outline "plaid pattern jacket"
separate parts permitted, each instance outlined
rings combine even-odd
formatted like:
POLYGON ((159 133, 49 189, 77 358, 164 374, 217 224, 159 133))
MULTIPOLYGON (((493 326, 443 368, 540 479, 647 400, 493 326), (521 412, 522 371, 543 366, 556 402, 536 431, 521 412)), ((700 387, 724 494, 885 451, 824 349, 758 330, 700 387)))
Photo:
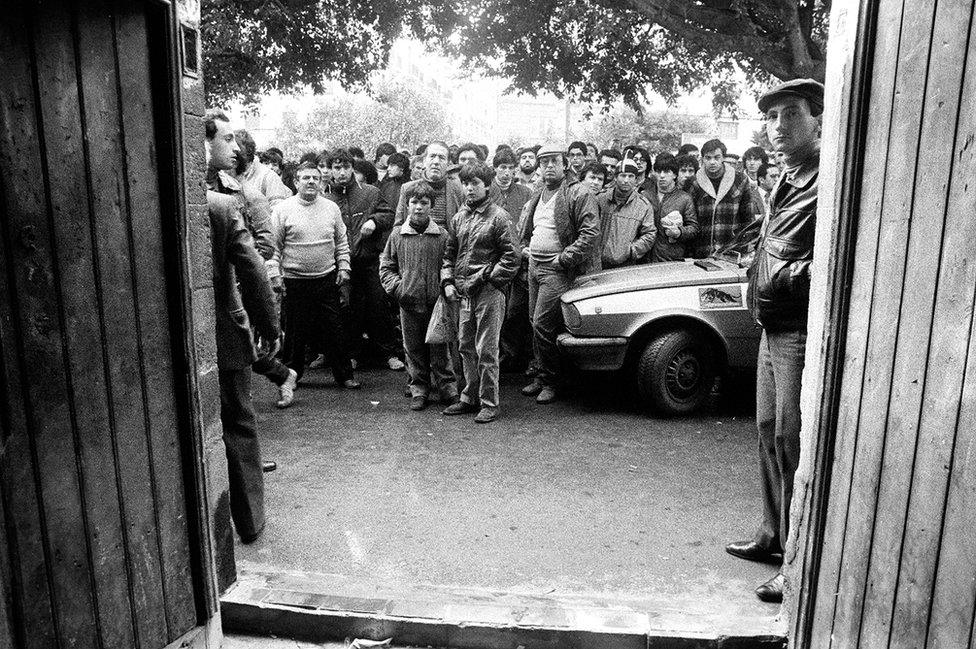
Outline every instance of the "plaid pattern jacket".
POLYGON ((727 166, 717 191, 703 169, 699 170, 691 187, 690 192, 698 218, 699 234, 695 240, 688 242, 687 252, 691 258, 704 258, 731 241, 740 229, 752 223, 755 218, 751 183, 746 175, 727 166))

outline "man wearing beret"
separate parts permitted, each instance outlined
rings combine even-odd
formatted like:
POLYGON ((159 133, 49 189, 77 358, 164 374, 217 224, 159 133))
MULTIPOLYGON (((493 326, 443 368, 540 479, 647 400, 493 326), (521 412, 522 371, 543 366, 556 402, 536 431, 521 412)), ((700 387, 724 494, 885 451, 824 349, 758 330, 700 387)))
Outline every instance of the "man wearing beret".
MULTIPOLYGON (((823 86, 814 80, 800 79, 781 84, 767 91, 759 100, 759 107, 765 116, 767 134, 776 152, 784 155, 786 169, 771 193, 770 209, 763 224, 753 264, 749 270, 748 304, 753 315, 762 328, 757 373, 757 425, 759 436, 761 490, 763 499, 763 521, 751 540, 727 544, 726 551, 735 556, 754 561, 780 561, 787 541, 794 476, 800 455, 800 392, 805 350, 811 262, 813 254, 819 163, 820 116, 823 109, 823 86)), ((784 579, 781 569, 774 577, 755 590, 762 601, 782 602, 784 579)))

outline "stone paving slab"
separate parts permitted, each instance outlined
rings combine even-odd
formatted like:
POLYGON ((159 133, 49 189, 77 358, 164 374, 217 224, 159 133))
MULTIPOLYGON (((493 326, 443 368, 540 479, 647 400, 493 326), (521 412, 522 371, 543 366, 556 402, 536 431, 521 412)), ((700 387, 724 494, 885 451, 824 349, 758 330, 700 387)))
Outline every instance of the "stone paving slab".
POLYGON ((784 647, 785 624, 771 617, 745 617, 732 611, 702 610, 691 602, 657 601, 648 598, 622 599, 583 595, 543 596, 491 590, 433 585, 390 585, 381 581, 283 570, 246 562, 239 566, 239 580, 222 598, 223 626, 232 631, 320 640, 359 637, 377 639, 392 637, 399 643, 478 649, 573 647, 585 648, 718 647, 722 649, 784 647))

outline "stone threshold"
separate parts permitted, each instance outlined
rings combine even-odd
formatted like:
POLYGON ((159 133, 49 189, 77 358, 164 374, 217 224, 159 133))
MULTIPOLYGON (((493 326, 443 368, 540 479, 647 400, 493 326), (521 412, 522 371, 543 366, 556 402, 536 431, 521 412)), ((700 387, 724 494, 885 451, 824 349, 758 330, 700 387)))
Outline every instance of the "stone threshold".
POLYGON ((620 599, 604 594, 532 594, 449 586, 388 584, 380 580, 282 570, 269 566, 241 562, 236 583, 221 597, 222 624, 227 631, 267 636, 273 635, 313 641, 342 640, 346 638, 393 639, 393 644, 468 649, 610 649, 780 649, 786 646, 784 622, 771 617, 746 617, 733 610, 706 612, 692 603, 645 599, 620 599))

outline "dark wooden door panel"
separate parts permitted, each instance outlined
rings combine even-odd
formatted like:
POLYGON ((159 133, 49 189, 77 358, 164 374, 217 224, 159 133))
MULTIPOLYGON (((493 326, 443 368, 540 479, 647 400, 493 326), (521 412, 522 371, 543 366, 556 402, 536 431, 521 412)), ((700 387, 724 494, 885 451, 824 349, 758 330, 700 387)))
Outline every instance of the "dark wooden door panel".
POLYGON ((4 565, 12 576, 8 598, 18 642, 28 647, 162 647, 197 625, 192 574, 169 306, 172 287, 166 265, 159 192, 147 27, 143 3, 58 1, 31 4, 30 17, 14 11, 0 22, 0 99, 0 270, 0 334, 3 394, 0 481, 6 537, 4 565))

